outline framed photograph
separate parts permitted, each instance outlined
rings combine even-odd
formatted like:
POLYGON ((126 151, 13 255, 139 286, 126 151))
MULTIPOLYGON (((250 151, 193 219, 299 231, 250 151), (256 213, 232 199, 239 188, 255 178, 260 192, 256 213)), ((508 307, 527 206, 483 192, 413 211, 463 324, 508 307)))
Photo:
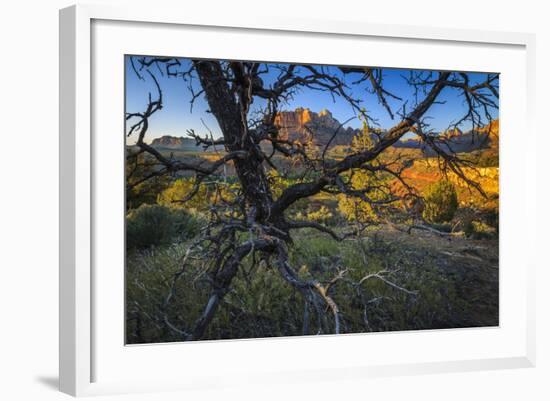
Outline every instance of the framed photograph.
POLYGON ((529 259, 534 229, 535 154, 533 133, 534 36, 523 34, 375 25, 366 23, 262 18, 242 21, 146 9, 117 9, 101 6, 74 6, 60 11, 60 390, 74 395, 204 388, 220 386, 345 378, 534 366, 534 259, 529 259))

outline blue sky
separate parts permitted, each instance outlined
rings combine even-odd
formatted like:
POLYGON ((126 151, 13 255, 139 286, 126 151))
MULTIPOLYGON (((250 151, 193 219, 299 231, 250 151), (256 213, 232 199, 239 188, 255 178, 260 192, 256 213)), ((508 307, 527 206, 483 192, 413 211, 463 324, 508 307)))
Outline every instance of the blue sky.
MULTIPOLYGON (((216 137, 222 135, 213 114, 207 112, 208 106, 203 96, 196 99, 191 110, 191 93, 188 87, 189 83, 180 78, 170 77, 161 74, 157 67, 150 67, 158 80, 163 92, 163 109, 154 114, 150 120, 150 127, 146 137, 146 142, 163 135, 185 136, 189 128, 204 136, 209 128, 216 137)), ((286 104, 280 106, 280 110, 293 110, 298 107, 308 108, 316 112, 325 109, 330 110, 335 118, 341 122, 353 117, 357 114, 344 99, 337 97, 333 99, 330 93, 308 89, 302 89, 286 104)), ((463 115, 466 109, 463 98, 456 89, 446 88, 437 99, 445 104, 434 104, 428 112, 430 128, 436 131, 443 131, 454 121, 463 115)), ((381 128, 390 128, 400 120, 396 115, 393 120, 379 103, 375 94, 367 92, 368 84, 351 84, 359 75, 349 74, 344 77, 337 67, 323 67, 331 74, 338 74, 349 84, 352 95, 362 100, 362 105, 370 116, 376 119, 381 128)), ((135 74, 127 55, 126 60, 126 112, 138 112, 146 110, 149 92, 155 99, 156 91, 153 80, 145 73, 142 80, 135 74)), ((404 77, 409 77, 410 69, 383 69, 383 80, 384 88, 403 99, 403 101, 389 100, 393 110, 399 110, 405 101, 408 108, 415 104, 414 92, 404 77)), ((269 86, 277 78, 276 64, 269 64, 269 73, 263 74, 262 78, 265 86, 269 86)), ((471 82, 478 82, 486 79, 487 73, 468 73, 471 82)), ((181 71, 191 65, 189 59, 181 58, 181 71)), ((356 128, 361 126, 361 122, 355 118, 346 125, 356 128)), ((262 107, 262 100, 256 99, 252 107, 262 107)), ((492 118, 498 118, 498 110, 492 110, 492 118)), ((196 89, 200 87, 196 78, 193 85, 196 89)), ((127 143, 134 143, 136 138, 129 138, 127 143)))

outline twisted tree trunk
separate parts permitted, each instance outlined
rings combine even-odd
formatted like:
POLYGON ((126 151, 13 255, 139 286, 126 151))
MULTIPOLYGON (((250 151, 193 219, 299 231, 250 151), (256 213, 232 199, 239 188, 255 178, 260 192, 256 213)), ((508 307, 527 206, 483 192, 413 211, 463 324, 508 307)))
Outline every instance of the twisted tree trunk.
POLYGON ((221 129, 224 139, 225 147, 228 152, 243 151, 247 152, 247 157, 235 160, 234 164, 248 209, 252 211, 256 222, 265 223, 269 218, 273 200, 269 184, 262 164, 263 159, 257 149, 253 139, 248 132, 245 110, 248 109, 250 99, 233 92, 229 86, 219 62, 205 61, 195 61, 195 65, 211 111, 215 117, 221 129))

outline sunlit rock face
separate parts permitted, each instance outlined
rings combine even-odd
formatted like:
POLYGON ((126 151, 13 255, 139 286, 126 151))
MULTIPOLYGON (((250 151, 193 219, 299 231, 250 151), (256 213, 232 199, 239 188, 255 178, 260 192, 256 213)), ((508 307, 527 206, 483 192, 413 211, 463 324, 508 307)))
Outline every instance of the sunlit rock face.
POLYGON ((492 148, 498 149, 499 145, 499 119, 495 119, 488 124, 483 128, 479 131, 481 131, 488 134, 489 142, 489 146, 492 148))
POLYGON ((303 143, 309 143, 319 146, 325 146, 330 140, 330 146, 341 145, 348 145, 351 143, 353 136, 360 131, 349 128, 341 127, 340 122, 333 117, 330 111, 324 109, 318 113, 314 112, 307 108, 300 108, 290 111, 283 111, 278 113, 275 119, 275 124, 279 129, 279 137, 284 140, 297 141, 303 143))
POLYGON ((452 128, 452 129, 447 130, 442 133, 441 132, 441 136, 448 139, 453 138, 459 137, 463 135, 463 133, 460 129, 456 128, 452 128))
POLYGON ((463 133, 462 132, 456 133, 450 136, 448 142, 451 149, 455 152, 469 152, 477 150, 490 149, 498 149, 499 137, 499 120, 495 120, 483 127, 463 133))
MULTIPOLYGON (((445 146, 442 146, 442 150, 455 153, 466 153, 476 151, 482 151, 489 150, 498 151, 499 141, 499 120, 495 119, 485 126, 464 132, 456 128, 444 131, 439 134, 440 138, 445 141, 445 146)), ((395 143, 393 147, 404 148, 415 148, 424 150, 425 155, 430 156, 435 156, 436 152, 430 148, 423 142, 416 137, 411 139, 403 139, 395 143)))

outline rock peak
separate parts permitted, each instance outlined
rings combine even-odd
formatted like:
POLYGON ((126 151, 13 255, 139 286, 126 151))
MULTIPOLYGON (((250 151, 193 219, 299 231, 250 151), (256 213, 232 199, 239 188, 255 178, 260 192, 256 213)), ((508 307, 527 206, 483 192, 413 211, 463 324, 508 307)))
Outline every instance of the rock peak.
POLYGON ((317 113, 308 108, 298 107, 293 111, 282 111, 278 113, 275 119, 275 124, 279 129, 279 134, 282 139, 287 140, 298 141, 304 143, 312 143, 319 146, 326 145, 337 129, 339 131, 331 142, 331 146, 338 145, 349 145, 353 137, 358 131, 351 128, 341 128, 339 123, 328 109, 324 109, 317 113))

